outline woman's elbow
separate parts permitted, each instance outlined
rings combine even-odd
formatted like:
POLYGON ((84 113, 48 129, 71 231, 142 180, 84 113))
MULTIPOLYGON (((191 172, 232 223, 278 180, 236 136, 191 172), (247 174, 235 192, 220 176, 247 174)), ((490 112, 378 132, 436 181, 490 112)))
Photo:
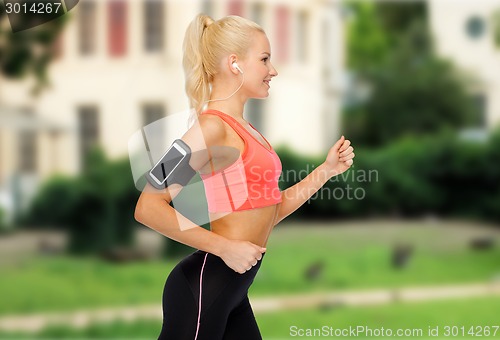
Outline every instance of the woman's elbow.
POLYGON ((147 226, 155 221, 155 216, 164 212, 164 209, 169 207, 169 203, 170 201, 168 196, 156 194, 143 193, 139 197, 138 201, 137 201, 134 213, 134 217, 136 221, 147 226))
POLYGON ((144 220, 147 215, 145 211, 145 205, 143 201, 143 199, 139 198, 135 208, 134 217, 137 222, 144 224, 144 220))

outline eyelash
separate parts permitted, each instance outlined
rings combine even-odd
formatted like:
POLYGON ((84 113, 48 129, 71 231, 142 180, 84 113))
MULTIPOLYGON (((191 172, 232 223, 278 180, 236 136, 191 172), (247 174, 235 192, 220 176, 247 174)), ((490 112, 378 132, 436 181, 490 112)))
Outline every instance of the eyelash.
POLYGON ((267 62, 268 58, 269 57, 266 57, 262 59, 262 61, 267 62))

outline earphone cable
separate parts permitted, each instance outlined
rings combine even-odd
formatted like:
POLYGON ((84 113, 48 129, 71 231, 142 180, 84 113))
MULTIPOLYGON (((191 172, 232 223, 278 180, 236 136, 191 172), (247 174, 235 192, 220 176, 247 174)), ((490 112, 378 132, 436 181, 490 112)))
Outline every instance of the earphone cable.
POLYGON ((224 98, 213 99, 205 101, 205 104, 209 102, 219 101, 223 101, 228 99, 230 98, 239 91, 242 86, 244 82, 244 75, 242 72, 242 81, 238 88, 230 95, 224 98))

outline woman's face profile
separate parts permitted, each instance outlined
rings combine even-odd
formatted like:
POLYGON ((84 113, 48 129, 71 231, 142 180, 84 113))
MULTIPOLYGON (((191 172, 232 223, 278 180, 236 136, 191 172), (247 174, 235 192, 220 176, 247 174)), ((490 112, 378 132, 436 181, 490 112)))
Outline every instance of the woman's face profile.
POLYGON ((249 98, 266 98, 269 94, 270 84, 270 80, 278 74, 271 62, 271 49, 269 41, 267 37, 264 33, 256 31, 252 35, 252 41, 246 56, 239 64, 245 76, 245 81, 242 89, 249 98))

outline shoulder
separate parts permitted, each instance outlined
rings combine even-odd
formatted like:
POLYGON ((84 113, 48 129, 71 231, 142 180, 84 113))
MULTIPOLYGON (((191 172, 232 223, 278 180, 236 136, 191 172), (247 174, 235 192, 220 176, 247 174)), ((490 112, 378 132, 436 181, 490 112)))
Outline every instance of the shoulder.
POLYGON ((226 137, 226 128, 224 123, 222 119, 215 115, 203 114, 198 116, 198 123, 201 131, 205 140, 208 145, 212 145, 221 143, 226 137))
POLYGON ((214 115, 203 114, 198 116, 198 118, 182 138, 182 140, 190 146, 192 150, 202 150, 209 146, 218 145, 222 144, 226 137, 226 130, 222 119, 214 115))

